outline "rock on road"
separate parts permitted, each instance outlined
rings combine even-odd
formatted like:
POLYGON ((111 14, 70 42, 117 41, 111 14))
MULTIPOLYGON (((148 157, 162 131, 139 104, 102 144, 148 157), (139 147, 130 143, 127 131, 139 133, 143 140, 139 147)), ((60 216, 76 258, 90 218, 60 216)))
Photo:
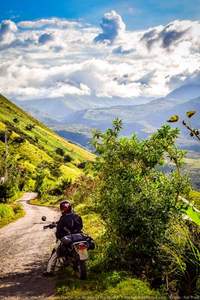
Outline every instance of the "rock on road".
POLYGON ((46 214, 47 220, 54 221, 58 219, 59 215, 55 209, 39 206, 29 205, 28 201, 35 198, 36 194, 32 193, 26 193, 20 200, 24 207, 26 214, 24 217, 0 229, 0 299, 10 300, 33 299, 52 299, 53 297, 55 284, 53 279, 49 279, 42 277, 42 272, 55 242, 55 239, 53 230, 43 230, 44 222, 41 221, 41 217, 46 214))

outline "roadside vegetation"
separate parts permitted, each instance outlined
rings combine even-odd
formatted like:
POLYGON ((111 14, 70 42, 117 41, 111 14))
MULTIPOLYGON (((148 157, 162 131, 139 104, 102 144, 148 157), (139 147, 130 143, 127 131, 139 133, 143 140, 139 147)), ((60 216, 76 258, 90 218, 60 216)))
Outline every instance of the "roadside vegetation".
POLYGON ((68 268, 59 272, 57 278, 57 294, 58 299, 80 300, 83 299, 96 299, 100 300, 109 299, 124 299, 145 297, 148 299, 167 299, 166 293, 158 290, 152 289, 148 281, 138 278, 128 271, 115 269, 108 270, 103 263, 104 259, 104 253, 103 249, 106 244, 105 241, 105 236, 106 230, 104 221, 101 218, 99 214, 94 211, 93 200, 91 193, 95 187, 93 177, 89 176, 80 176, 70 187, 65 190, 66 196, 73 202, 76 212, 82 216, 84 225, 84 231, 95 239, 96 247, 94 250, 90 251, 90 258, 87 265, 88 267, 88 276, 87 280, 79 280, 73 270, 68 268))
POLYGON ((194 205, 199 211, 200 209, 200 192, 198 191, 191 191, 190 195, 189 196, 190 201, 192 205, 194 205))
POLYGON ((11 204, 13 205, 4 204, 0 203, 0 228, 6 225, 11 222, 16 220, 21 217, 24 216, 25 212, 23 210, 21 205, 19 204, 11 204))
POLYGON ((95 132, 93 138, 93 146, 95 147, 97 156, 95 162, 91 164, 90 171, 86 170, 86 176, 82 176, 67 188, 65 192, 66 196, 73 202, 77 212, 83 216, 85 225, 85 231, 95 237, 97 247, 93 252, 88 263, 89 271, 89 279, 85 282, 78 281, 68 269, 66 274, 60 274, 58 285, 58 294, 69 299, 104 299, 109 296, 114 299, 125 299, 129 297, 158 297, 173 299, 177 297, 200 297, 200 228, 192 219, 184 216, 191 210, 190 205, 183 207, 182 197, 189 199, 195 197, 190 185, 189 178, 181 173, 181 169, 184 159, 184 151, 177 149, 175 142, 179 132, 165 125, 148 139, 141 141, 134 135, 130 138, 120 137, 119 135, 122 125, 120 120, 114 120, 113 127, 104 132, 95 132), (164 173, 160 167, 170 161, 174 166, 169 173, 164 173), (141 287, 139 292, 136 288, 141 287))

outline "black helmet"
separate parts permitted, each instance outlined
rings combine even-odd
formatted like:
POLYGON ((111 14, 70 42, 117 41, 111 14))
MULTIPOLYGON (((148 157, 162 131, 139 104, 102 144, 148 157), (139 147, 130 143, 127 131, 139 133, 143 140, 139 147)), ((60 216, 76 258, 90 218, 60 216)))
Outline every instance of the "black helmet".
POLYGON ((72 209, 71 203, 69 201, 65 200, 61 202, 60 205, 60 209, 62 213, 71 213, 72 209))

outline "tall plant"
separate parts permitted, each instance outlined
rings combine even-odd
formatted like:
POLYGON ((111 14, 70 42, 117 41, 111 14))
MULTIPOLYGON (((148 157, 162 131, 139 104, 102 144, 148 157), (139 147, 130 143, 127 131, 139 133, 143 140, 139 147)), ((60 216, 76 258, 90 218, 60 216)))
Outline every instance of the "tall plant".
POLYGON ((95 196, 95 206, 97 211, 101 216, 105 223, 106 229, 106 242, 107 267, 111 266, 115 268, 120 267, 130 269, 139 274, 145 273, 149 277, 163 266, 159 265, 159 245, 164 242, 166 230, 172 217, 181 215, 177 207, 180 193, 183 195, 188 193, 188 185, 187 178, 181 175, 179 170, 183 156, 183 151, 178 150, 175 145, 175 141, 179 133, 177 129, 173 129, 169 126, 164 126, 160 129, 148 139, 141 141, 134 135, 130 138, 118 136, 122 127, 122 122, 117 118, 113 123, 113 128, 108 129, 105 133, 98 131, 93 134, 93 145, 98 155, 94 167, 94 174, 97 185, 95 196), (170 160, 177 167, 169 174, 164 174, 160 167, 164 164, 166 159, 170 160))

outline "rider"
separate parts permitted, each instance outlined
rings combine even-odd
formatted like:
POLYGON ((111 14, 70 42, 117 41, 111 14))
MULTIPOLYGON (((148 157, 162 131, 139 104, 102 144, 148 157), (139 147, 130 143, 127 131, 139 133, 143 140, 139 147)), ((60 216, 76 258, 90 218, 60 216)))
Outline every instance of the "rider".
POLYGON ((56 237, 59 241, 57 245, 56 249, 54 249, 50 258, 47 265, 47 270, 43 274, 46 276, 50 276, 54 275, 54 272, 56 264, 57 259, 59 254, 58 255, 58 251, 60 244, 60 240, 65 236, 69 234, 80 233, 83 227, 83 224, 82 219, 79 215, 75 214, 72 210, 72 207, 70 202, 66 200, 65 200, 60 203, 60 210, 62 214, 58 222, 57 223, 56 237))

